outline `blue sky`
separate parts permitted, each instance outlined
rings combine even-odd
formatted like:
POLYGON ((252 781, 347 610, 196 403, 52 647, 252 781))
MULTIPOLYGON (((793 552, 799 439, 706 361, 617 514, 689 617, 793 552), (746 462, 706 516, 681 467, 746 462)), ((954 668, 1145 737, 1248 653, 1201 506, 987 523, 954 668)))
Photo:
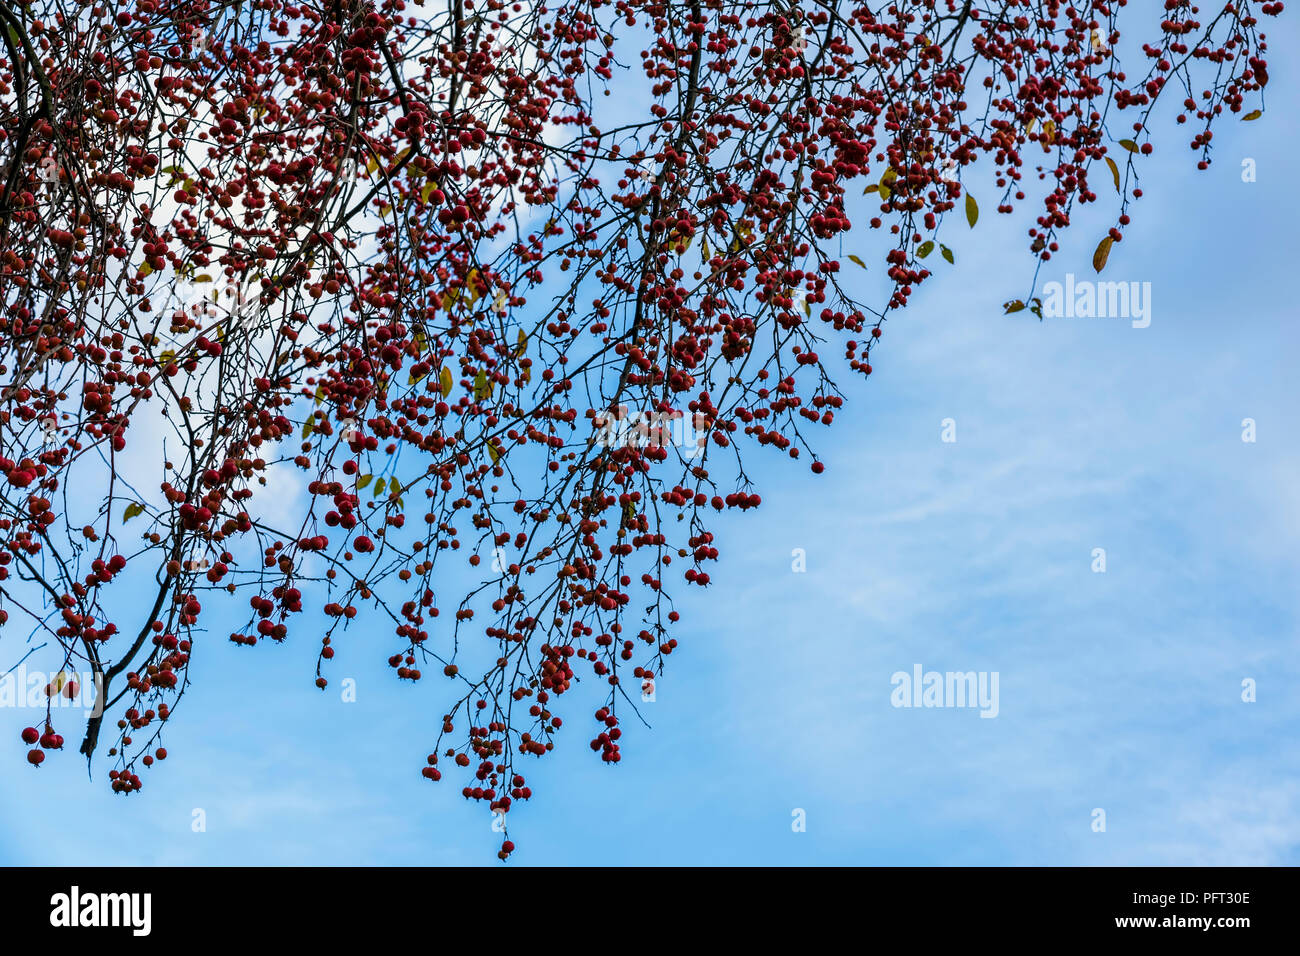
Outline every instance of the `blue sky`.
MULTIPOLYGON (((1297 84, 1294 17, 1273 25, 1272 111, 1256 124, 1222 124, 1211 171, 1197 174, 1182 131, 1163 130, 1126 238, 1112 254, 1105 278, 1152 283, 1152 324, 1140 330, 1121 319, 1047 319, 1002 315, 999 303, 1026 293, 1033 265, 1023 246, 1023 221, 985 215, 975 231, 951 221, 942 237, 958 258, 888 325, 869 384, 844 380, 849 403, 817 443, 828 472, 751 453, 763 507, 716 523, 722 557, 707 593, 683 595, 680 647, 646 711, 652 730, 626 720, 622 764, 606 767, 587 748, 588 731, 577 704, 560 748, 529 774, 536 798, 510 814, 516 864, 1300 864, 1300 664, 1297 657, 1300 563, 1300 401, 1295 294, 1295 134, 1283 111, 1297 84), (972 709, 894 709, 890 675, 919 663, 926 669, 999 673, 999 716, 985 720, 972 709), (1241 181, 1244 157, 1256 160, 1257 182, 1241 181), (1106 549, 1107 572, 1093 573, 1093 548, 1106 549), (1256 420, 1257 441, 1242 442, 1242 419, 1256 420), (1241 701, 1244 678, 1256 681, 1257 701, 1241 701), (940 441, 945 418, 956 421, 956 442, 940 441), (1106 810, 1106 832, 1093 832, 1093 808, 1106 810), (806 811, 806 832, 792 832, 793 810, 806 811), (807 571, 792 571, 793 549, 804 549, 807 571)), ((398 686, 377 650, 352 653, 344 668, 359 682, 356 704, 312 688, 313 642, 246 651, 213 638, 196 661, 195 682, 166 742, 172 755, 139 795, 122 800, 69 753, 34 772, 24 765, 17 731, 35 719, 25 710, 0 710, 0 748, 8 748, 0 797, 0 862, 11 864, 492 864, 499 839, 484 808, 465 803, 453 778, 434 786, 417 775, 442 710, 437 686, 398 686), (194 809, 206 811, 206 832, 191 831, 194 809)), ((1086 278, 1103 220, 1083 216, 1041 279, 1086 278)))

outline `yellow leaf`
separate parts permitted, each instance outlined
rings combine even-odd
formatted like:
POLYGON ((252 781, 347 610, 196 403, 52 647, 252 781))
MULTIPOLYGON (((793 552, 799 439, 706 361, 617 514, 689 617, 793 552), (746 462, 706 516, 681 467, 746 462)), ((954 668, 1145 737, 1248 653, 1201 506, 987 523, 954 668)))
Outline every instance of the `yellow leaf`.
POLYGON ((975 226, 979 216, 979 209, 976 201, 969 191, 966 195, 965 206, 966 217, 971 228, 975 226))
POLYGON ((1107 156, 1105 159, 1111 171, 1117 193, 1121 190, 1120 172, 1117 165, 1111 157, 1107 156))
POLYGON ((480 290, 479 273, 477 269, 471 269, 467 276, 465 286, 469 299, 470 306, 472 306, 483 296, 480 290))
POLYGON ((864 261, 861 258, 854 254, 850 254, 848 257, 850 260, 864 269, 867 268, 864 261))
POLYGON ((1136 143, 1130 139, 1123 139, 1119 141, 1119 145, 1131 153, 1138 153, 1139 149, 1136 143))
POLYGON ((1263 114, 1261 109, 1256 109, 1242 117, 1242 121, 1253 121, 1259 119, 1263 114))
POLYGON ((454 382, 453 377, 448 367, 443 367, 440 375, 441 387, 443 396, 446 397, 450 395, 453 388, 454 382))
POLYGON ((1107 263, 1114 239, 1108 235, 1099 244, 1094 254, 1093 261, 1094 268, 1096 272, 1100 273, 1104 268, 1107 263))

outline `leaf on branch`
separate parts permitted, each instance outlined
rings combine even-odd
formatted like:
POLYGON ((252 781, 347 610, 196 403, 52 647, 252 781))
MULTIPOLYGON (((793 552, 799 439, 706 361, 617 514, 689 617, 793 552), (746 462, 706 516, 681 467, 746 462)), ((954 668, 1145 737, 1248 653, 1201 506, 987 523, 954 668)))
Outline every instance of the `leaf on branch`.
POLYGON ((1256 109, 1242 117, 1242 121, 1253 121, 1258 119, 1263 115, 1263 111, 1260 109, 1256 109))
POLYGON ((1004 304, 1005 314, 1010 314, 1018 312, 1025 309, 1025 305, 1023 301, 1016 299, 1017 300, 1012 300, 1004 304))
POLYGON ((1139 148, 1133 140, 1129 139, 1119 139, 1119 145, 1131 153, 1135 154, 1139 152, 1139 148))
POLYGON ((386 480, 381 477, 375 484, 372 493, 374 498, 378 498, 383 492, 386 485, 386 480))
POLYGON ((141 503, 131 503, 126 508, 123 515, 123 519, 124 523, 137 516, 145 512, 145 505, 141 503))
POLYGON ((478 269, 471 269, 467 276, 465 286, 470 306, 472 307, 482 297, 485 290, 478 269))
POLYGON ((356 484, 357 490, 362 490, 370 484, 373 478, 373 474, 366 474, 359 477, 356 484))
POLYGON ((1095 271, 1099 273, 1105 268, 1114 240, 1108 235, 1101 241, 1096 250, 1093 257, 1093 264, 1095 271))
POLYGON ((967 191, 965 201, 965 210, 967 219, 970 227, 973 228, 977 223, 979 216, 979 210, 977 202, 971 194, 967 191))
POLYGON ((953 252, 946 245, 940 244, 940 249, 942 257, 950 264, 954 264, 955 260, 953 252))
POLYGON ((1106 155, 1105 160, 1109 167, 1113 178, 1115 187, 1117 192, 1121 192, 1121 179, 1118 167, 1114 160, 1110 157, 1106 155))
POLYGON ((853 262, 861 267, 861 268, 866 269, 867 267, 865 263, 861 258, 854 254, 849 254, 848 258, 853 262))
POLYGON ((878 186, 878 192, 882 199, 888 200, 893 192, 892 186, 898 177, 898 172, 890 167, 883 175, 878 186))
POLYGON ((452 374, 448 368, 443 366, 440 377, 442 395, 446 397, 450 395, 453 389, 454 381, 452 374))
POLYGON ((918 258, 924 259, 934 250, 936 243, 932 240, 927 240, 918 247, 916 254, 918 258))

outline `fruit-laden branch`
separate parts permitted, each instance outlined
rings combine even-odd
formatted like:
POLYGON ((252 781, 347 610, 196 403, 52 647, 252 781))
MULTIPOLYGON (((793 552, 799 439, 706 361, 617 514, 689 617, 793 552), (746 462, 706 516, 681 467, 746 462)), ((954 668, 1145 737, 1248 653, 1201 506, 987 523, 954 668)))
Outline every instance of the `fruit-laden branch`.
MULTIPOLYGON (((106 741, 114 790, 135 793, 189 680, 194 648, 224 633, 241 650, 266 641, 318 641, 315 683, 364 650, 355 629, 391 631, 385 651, 399 681, 447 678, 423 775, 463 768, 465 795, 504 815, 532 795, 524 770, 564 738, 560 700, 583 684, 595 721, 592 750, 618 763, 623 720, 677 647, 675 588, 707 586, 719 553, 709 514, 760 505, 746 463, 755 454, 801 460, 822 471, 810 443, 844 403, 837 375, 865 375, 885 325, 989 212, 1033 211, 1026 242, 1037 266, 1051 261, 1080 206, 1098 204, 1112 223, 1094 257, 1100 268, 1124 234, 1152 143, 1151 114, 1172 83, 1199 163, 1209 164, 1215 120, 1256 117, 1268 75, 1258 18, 1282 5, 1239 1, 1206 16, 1178 1, 1152 13, 1118 1, 904 0, 889 4, 562 0, 558 2, 318 0, 238 4, 37 0, 19 13, 5 5, 0 96, 0 649, 20 650, 9 612, 49 637, 50 670, 90 669, 115 730, 106 741)), ((37 765, 61 743, 52 707, 27 759, 37 765)), ((89 759, 102 744, 95 716, 80 749, 89 759)), ((1031 291, 1006 309, 1040 311, 1031 291)))

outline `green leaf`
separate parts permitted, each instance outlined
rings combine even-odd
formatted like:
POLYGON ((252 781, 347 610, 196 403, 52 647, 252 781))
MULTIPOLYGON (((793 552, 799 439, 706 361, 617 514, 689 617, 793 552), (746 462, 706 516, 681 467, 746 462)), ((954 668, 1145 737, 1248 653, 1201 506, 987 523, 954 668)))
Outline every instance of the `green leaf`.
POLYGON ((1139 153, 1139 148, 1133 140, 1129 139, 1123 139, 1119 141, 1119 145, 1131 153, 1139 153))
POLYGON ((950 264, 954 264, 954 255, 950 249, 946 245, 940 244, 940 249, 942 257, 950 264))
POLYGON ((1263 111, 1260 109, 1256 109, 1242 117, 1242 121, 1253 121, 1258 119, 1263 115, 1263 111))
POLYGON ((145 505, 141 503, 131 503, 126 508, 123 515, 123 523, 145 512, 145 505))
POLYGON ((965 209, 966 217, 971 228, 975 226, 979 217, 979 210, 978 205, 973 196, 968 192, 965 199, 965 209))
POLYGON ((373 478, 373 474, 365 474, 358 478, 356 486, 359 491, 365 488, 369 485, 373 478))
POLYGON ((373 495, 376 499, 382 494, 386 485, 386 481, 384 478, 380 478, 375 484, 373 490, 373 495))
POLYGON ((936 243, 932 240, 927 240, 918 247, 916 254, 918 258, 924 259, 934 250, 936 243))
POLYGON ((304 422, 301 434, 301 438, 305 439, 311 435, 314 429, 313 423, 312 419, 309 419, 304 422))
POLYGON ((864 269, 868 268, 867 267, 862 259, 856 255, 850 254, 848 257, 850 260, 864 269))

